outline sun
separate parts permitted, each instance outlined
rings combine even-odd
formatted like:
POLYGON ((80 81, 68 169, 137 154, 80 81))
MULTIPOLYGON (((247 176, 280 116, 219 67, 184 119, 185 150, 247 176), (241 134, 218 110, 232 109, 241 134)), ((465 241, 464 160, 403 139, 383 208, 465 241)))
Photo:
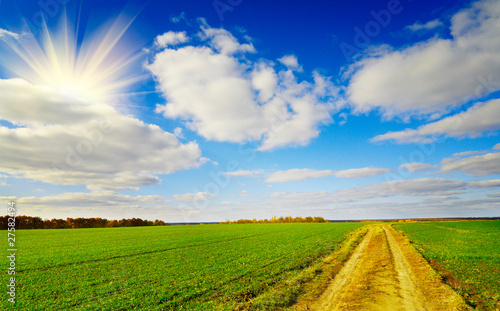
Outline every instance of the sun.
POLYGON ((130 91, 131 86, 146 78, 144 74, 138 71, 138 62, 143 55, 142 46, 138 46, 124 40, 124 36, 137 15, 131 16, 123 13, 114 19, 96 29, 83 31, 78 24, 71 24, 68 15, 64 13, 55 27, 50 29, 44 21, 40 31, 35 35, 32 30, 13 36, 1 37, 10 49, 11 56, 8 61, 3 61, 3 65, 16 77, 24 79, 33 84, 53 88, 67 95, 80 98, 85 98, 92 102, 111 102, 114 98, 130 91), (77 38, 83 35, 83 39, 78 42, 77 38))

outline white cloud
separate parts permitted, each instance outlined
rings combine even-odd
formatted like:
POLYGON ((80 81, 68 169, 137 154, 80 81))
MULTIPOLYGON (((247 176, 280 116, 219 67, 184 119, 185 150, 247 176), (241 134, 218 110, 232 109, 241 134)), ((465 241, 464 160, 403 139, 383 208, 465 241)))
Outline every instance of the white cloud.
POLYGON ((334 108, 333 98, 337 96, 337 90, 330 81, 317 73, 313 73, 314 82, 299 81, 291 70, 275 71, 271 62, 263 60, 253 63, 247 60, 243 54, 256 51, 251 43, 242 44, 230 33, 223 29, 210 28, 205 23, 201 28, 199 45, 191 45, 178 48, 167 48, 157 53, 152 61, 147 67, 157 79, 158 87, 167 101, 165 105, 158 105, 156 111, 168 118, 184 120, 188 128, 209 140, 233 142, 262 141, 259 150, 269 150, 286 146, 307 145, 311 139, 319 136, 319 126, 333 122, 330 113, 334 108))
POLYGON ((477 182, 465 182, 461 180, 452 180, 440 178, 425 178, 409 180, 393 181, 330 192, 324 191, 300 192, 276 192, 269 195, 269 198, 275 200, 270 202, 257 202, 256 204, 260 206, 267 204, 273 206, 285 206, 316 207, 350 203, 361 200, 393 197, 398 195, 411 196, 435 196, 427 202, 442 200, 447 200, 458 199, 451 194, 459 194, 470 188, 477 188, 494 187, 499 186, 500 181, 496 180, 477 182))
POLYGON ((231 177, 256 177, 261 175, 265 172, 262 170, 240 170, 236 171, 226 172, 224 174, 231 177))
MULTIPOLYGON (((473 2, 471 7, 463 10, 454 15, 451 20, 451 39, 434 38, 399 50, 384 49, 375 57, 368 57, 353 65, 347 92, 348 98, 357 110, 363 112, 380 107, 386 117, 392 117, 396 115, 443 113, 451 106, 460 105, 474 98, 478 98, 500 89, 500 83, 491 80, 497 77, 500 69, 500 2, 491 0, 473 2)), ((478 125, 476 127, 483 131, 484 126, 478 125)))
POLYGON ((428 170, 433 168, 435 167, 429 164, 412 162, 410 163, 406 163, 401 165, 399 168, 403 168, 409 171, 410 172, 414 172, 428 170))
POLYGON ((181 128, 178 127, 174 129, 174 135, 179 138, 184 139, 183 133, 182 132, 182 128, 181 128))
POLYGON ((243 53, 247 52, 254 53, 255 49, 252 43, 241 44, 231 33, 224 29, 220 28, 212 28, 205 23, 201 28, 202 32, 198 35, 204 40, 208 40, 210 46, 215 50, 225 55, 233 54, 239 52, 243 53))
POLYGON ((15 39, 17 39, 19 38, 19 34, 13 32, 0 28, 0 38, 11 37, 15 39))
POLYGON ((422 30, 431 30, 438 27, 443 25, 443 23, 437 19, 426 22, 425 25, 418 21, 414 24, 410 25, 404 28, 411 30, 410 31, 414 32, 422 30))
POLYGON ((496 144, 493 148, 495 150, 500 150, 500 143, 496 144))
POLYGON ((214 198, 218 196, 216 195, 204 192, 199 192, 197 193, 174 194, 173 197, 175 200, 187 202, 201 202, 209 200, 214 198))
POLYGON ((286 55, 278 59, 279 62, 291 69, 299 71, 302 71, 302 67, 299 65, 297 57, 293 55, 286 55))
POLYGON ((179 23, 184 20, 187 24, 188 23, 185 12, 183 12, 178 15, 170 17, 170 21, 173 23, 179 23))
MULTIPOLYGON (((141 204, 164 203, 169 201, 163 197, 158 195, 138 196, 133 196, 125 195, 112 191, 94 191, 89 193, 64 193, 56 195, 41 197, 26 197, 16 198, 16 202, 19 206, 40 207, 94 207, 98 206, 107 207, 120 206, 132 204, 141 204)), ((0 197, 0 200, 4 200, 6 197, 0 197)))
MULTIPOLYGON (((241 202, 222 202, 226 212, 238 207, 246 209, 252 207, 252 212, 267 215, 281 211, 298 215, 307 215, 316 214, 333 219, 354 219, 408 217, 427 217, 431 215, 435 217, 452 216, 494 215, 498 210, 498 200, 497 195, 487 199, 465 200, 457 194, 465 194, 469 189, 473 193, 479 185, 458 180, 451 180, 439 178, 426 178, 424 179, 406 180, 365 186, 349 189, 345 189, 332 192, 322 191, 300 192, 276 192, 257 200, 241 202)), ((486 182, 480 187, 493 186, 494 182, 486 182)))
POLYGON ((419 196, 426 195, 443 195, 454 194, 466 188, 467 187, 467 183, 461 180, 452 180, 440 178, 423 178, 421 179, 405 180, 397 181, 393 181, 361 187, 360 190, 365 190, 378 191, 390 195, 395 195, 399 194, 419 196))
POLYGON ((174 46, 179 44, 188 42, 189 40, 188 35, 187 37, 186 32, 177 32, 169 31, 165 33, 156 37, 155 41, 155 45, 161 48, 164 48, 168 46, 174 46))
POLYGON ((468 186, 472 188, 485 188, 500 187, 500 179, 496 179, 494 180, 476 181, 472 181, 468 182, 468 186))
POLYGON ((269 183, 273 182, 281 182, 298 181, 315 178, 320 178, 330 176, 335 176, 339 178, 361 178, 374 176, 382 174, 391 171, 388 169, 384 168, 369 167, 361 168, 343 170, 339 171, 327 170, 303 169, 293 169, 282 171, 278 171, 270 173, 264 181, 269 183))
POLYGON ((281 171, 277 171, 269 174, 265 180, 265 182, 272 183, 280 182, 299 181, 314 178, 318 178, 335 175, 335 171, 327 170, 303 169, 290 169, 292 170, 281 171))
POLYGON ((261 102, 265 102, 271 99, 274 95, 277 89, 278 85, 278 77, 274 69, 269 65, 265 63, 259 63, 261 64, 256 64, 255 69, 251 73, 251 81, 253 89, 258 92, 258 100, 261 102))
POLYGON ((403 131, 395 132, 390 132, 374 137, 371 141, 376 142, 388 140, 394 140, 399 143, 429 143, 435 140, 435 137, 444 136, 460 138, 467 137, 475 138, 480 136, 484 133, 495 131, 500 129, 500 99, 495 99, 486 102, 477 104, 473 106, 466 111, 452 116, 447 117, 441 120, 421 126, 416 129, 407 129, 403 131))
POLYGON ((48 219, 53 218, 80 217, 101 217, 109 219, 117 219, 138 217, 138 215, 144 215, 139 218, 151 220, 156 219, 162 219, 168 222, 182 221, 180 222, 191 221, 193 216, 200 214, 199 209, 187 206, 173 206, 171 201, 159 195, 133 196, 126 195, 111 191, 93 191, 89 193, 65 193, 41 197, 0 197, 0 202, 8 202, 14 200, 17 202, 18 213, 26 215, 37 216, 41 216, 48 219))
POLYGON ((443 195, 445 196, 437 196, 429 198, 428 198, 423 202, 428 203, 440 203, 447 200, 456 200, 460 198, 457 196, 449 196, 443 195))
POLYGON ((379 175, 388 172, 390 172, 390 169, 383 168, 369 167, 364 167, 366 168, 349 169, 335 172, 334 176, 341 178, 358 178, 369 177, 379 175))
POLYGON ((12 175, 55 184, 70 185, 86 185, 89 190, 135 189, 140 186, 161 183, 156 174, 168 174, 178 170, 196 167, 208 160, 201 157, 201 151, 195 142, 181 144, 173 134, 164 131, 155 125, 147 124, 130 116, 122 115, 109 105, 72 97, 57 90, 32 85, 22 80, 0 80, 0 118, 17 126, 11 127, 0 126, 0 143, 2 147, 2 160, 0 164, 0 171, 12 175))
POLYGON ((456 157, 466 157, 468 156, 482 154, 487 152, 485 151, 465 151, 463 152, 455 153, 451 156, 456 157))
POLYGON ((443 160, 441 164, 442 165, 441 170, 443 172, 463 172, 469 175, 476 176, 485 176, 489 175, 500 174, 500 153, 488 153, 488 154, 461 159, 448 158, 443 160))
POLYGON ((22 79, 8 79, 4 80, 0 79, 0 114, 0 119, 8 121, 16 125, 25 126, 39 126, 52 124, 69 125, 81 122, 87 122, 95 119, 99 117, 117 116, 117 112, 110 106, 105 104, 92 104, 87 100, 82 98, 78 98, 52 88, 34 85, 22 79))
POLYGON ((318 199, 328 197, 332 194, 326 191, 313 191, 311 192, 275 192, 269 195, 270 198, 288 199, 292 200, 307 199, 318 199))

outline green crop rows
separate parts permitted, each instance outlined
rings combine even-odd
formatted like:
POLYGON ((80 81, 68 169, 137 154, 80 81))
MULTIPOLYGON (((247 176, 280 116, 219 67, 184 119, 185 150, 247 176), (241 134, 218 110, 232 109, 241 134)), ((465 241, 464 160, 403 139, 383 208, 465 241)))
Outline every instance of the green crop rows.
POLYGON ((500 298, 500 221, 468 221, 466 222, 436 222, 399 224, 394 226, 403 231, 421 252, 427 260, 437 260, 442 267, 454 274, 461 284, 456 288, 466 299, 470 304, 479 306, 482 310, 498 310, 500 298))
MULTIPOLYGON (((16 272, 16 310, 234 310, 270 288, 292 277, 305 267, 338 249, 350 231, 363 225, 359 223, 332 223, 314 224, 301 223, 293 224, 209 225, 123 228, 31 230, 16 230, 17 253, 16 272)), ((3 309, 11 308, 6 295, 2 301, 3 309)), ((1 266, 8 267, 5 255, 1 266)), ((3 284, 8 284, 5 273, 3 284)))

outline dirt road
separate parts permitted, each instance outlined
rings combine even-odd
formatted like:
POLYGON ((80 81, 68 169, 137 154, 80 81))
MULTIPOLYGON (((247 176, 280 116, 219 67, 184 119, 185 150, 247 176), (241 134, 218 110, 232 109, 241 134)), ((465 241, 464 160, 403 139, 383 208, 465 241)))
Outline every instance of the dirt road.
POLYGON ((459 295, 446 285, 442 283, 439 277, 423 258, 417 253, 404 236, 397 232, 388 225, 381 224, 371 226, 366 236, 356 249, 344 266, 335 277, 327 289, 316 301, 299 301, 291 310, 316 310, 320 311, 339 310, 378 310, 382 311, 439 310, 470 310, 459 295))

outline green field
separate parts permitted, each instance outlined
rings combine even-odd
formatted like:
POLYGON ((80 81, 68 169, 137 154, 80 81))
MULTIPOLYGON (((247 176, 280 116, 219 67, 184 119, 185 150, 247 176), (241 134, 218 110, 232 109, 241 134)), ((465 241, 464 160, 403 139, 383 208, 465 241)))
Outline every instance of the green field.
POLYGON ((455 289, 471 304, 485 310, 498 310, 500 298, 500 221, 468 221, 464 222, 434 222, 399 224, 394 226, 405 233, 427 260, 431 261, 435 260, 446 270, 452 273, 459 280, 460 284, 454 284, 455 289))
MULTIPOLYGON (((364 225, 360 223, 294 223, 288 224, 210 225, 87 229, 16 230, 17 255, 16 270, 16 310, 234 310, 274 287, 294 277, 304 268, 337 250, 351 231, 364 225)), ((3 310, 11 307, 6 298, 2 300, 3 310)), ((1 265, 8 267, 5 255, 1 265)), ((4 273, 3 283, 8 282, 4 273)))

